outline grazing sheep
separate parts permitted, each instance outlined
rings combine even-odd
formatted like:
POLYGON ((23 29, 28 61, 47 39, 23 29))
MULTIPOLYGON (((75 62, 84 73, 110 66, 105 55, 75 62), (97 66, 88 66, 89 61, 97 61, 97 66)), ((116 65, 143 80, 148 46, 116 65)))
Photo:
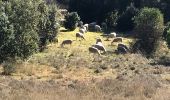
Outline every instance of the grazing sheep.
POLYGON ((96 54, 101 55, 98 49, 94 47, 89 47, 89 53, 98 53, 96 54))
POLYGON ((83 27, 83 22, 81 21, 80 20, 77 24, 78 27, 83 27))
POLYGON ((114 32, 113 32, 109 34, 110 39, 111 38, 114 38, 118 35, 114 32))
POLYGON ((128 51, 125 47, 119 46, 117 48, 117 52, 120 54, 124 54, 128 53, 128 51))
POLYGON ((81 27, 85 30, 85 34, 87 32, 87 28, 85 26, 81 27))
POLYGON ((111 46, 114 42, 123 42, 123 38, 122 37, 118 37, 112 40, 114 41, 111 42, 111 46))
POLYGON ((96 44, 98 44, 99 42, 103 43, 102 42, 101 38, 97 38, 96 40, 96 44))
POLYGON ((88 31, 93 32, 97 31, 96 30, 95 28, 96 22, 91 22, 93 23, 88 24, 88 31))
POLYGON ((95 28, 96 32, 101 32, 101 27, 99 25, 95 25, 95 28))
POLYGON ((80 38, 85 40, 84 35, 84 34, 79 32, 77 33, 76 34, 76 41, 78 37, 79 38, 80 38))
POLYGON ((63 45, 69 45, 67 44, 71 45, 73 41, 74 40, 65 40, 61 43, 61 47, 65 46, 63 45))
POLYGON ((104 46, 99 44, 96 44, 91 46, 94 47, 101 51, 104 51, 102 52, 106 53, 106 50, 104 46))
POLYGON ((84 28, 80 28, 79 31, 79 32, 84 34, 85 32, 86 34, 86 30, 84 28))
POLYGON ((128 52, 129 50, 129 48, 124 44, 118 44, 118 47, 124 47, 128 52))
POLYGON ((84 24, 84 28, 85 26, 87 31, 88 31, 88 24, 84 24))

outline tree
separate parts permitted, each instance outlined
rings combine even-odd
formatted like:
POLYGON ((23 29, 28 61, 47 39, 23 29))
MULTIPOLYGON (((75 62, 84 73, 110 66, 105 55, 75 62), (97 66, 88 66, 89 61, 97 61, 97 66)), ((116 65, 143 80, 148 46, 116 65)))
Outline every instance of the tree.
POLYGON ((131 5, 127 7, 124 13, 122 13, 118 19, 117 24, 117 29, 120 31, 129 31, 133 30, 135 25, 134 26, 134 21, 133 17, 137 15, 138 9, 135 7, 134 6, 132 3, 131 5))
POLYGON ((80 19, 79 14, 78 16, 77 12, 73 12, 69 13, 68 15, 66 15, 64 24, 65 28, 72 31, 73 30, 76 28, 76 25, 80 19))
POLYGON ((47 38, 47 40, 53 41, 57 35, 59 26, 58 23, 58 19, 57 14, 58 16, 57 8, 55 4, 48 4, 42 0, 12 0, 4 1, 0 0, 0 59, 1 61, 6 60, 9 58, 19 58, 23 59, 27 58, 34 53, 38 51, 39 47, 39 41, 42 35, 46 34, 45 38, 47 38))
POLYGON ((135 49, 139 49, 143 53, 150 56, 152 54, 156 51, 159 41, 161 38, 163 33, 164 27, 164 21, 163 16, 159 9, 153 8, 145 8, 141 9, 140 13, 135 18, 136 28, 137 38, 139 39, 134 46, 135 51, 137 50, 135 49), (138 48, 136 48, 137 46, 138 48))
POLYGON ((105 18, 105 22, 107 26, 107 28, 109 28, 111 30, 115 29, 116 25, 117 25, 117 21, 119 16, 118 17, 118 12, 117 11, 113 11, 113 12, 108 13, 106 19, 105 18))
POLYGON ((170 46, 170 27, 169 30, 167 30, 166 40, 169 48, 170 46))
POLYGON ((49 3, 49 5, 46 4, 46 2, 43 2, 39 3, 38 7, 38 11, 40 14, 39 13, 38 27, 38 31, 40 39, 39 43, 40 51, 44 50, 44 47, 48 44, 48 40, 50 42, 55 41, 55 39, 57 35, 59 28, 58 19, 58 15, 57 8, 55 3, 49 3))
POLYGON ((15 36, 14 33, 13 25, 11 24, 10 23, 7 15, 3 12, 1 11, 4 9, 1 9, 0 16, 0 60, 1 58, 0 62, 1 61, 4 59, 6 59, 6 57, 10 56, 14 56, 12 55, 12 51, 10 47, 13 45, 11 44, 14 39, 15 36))

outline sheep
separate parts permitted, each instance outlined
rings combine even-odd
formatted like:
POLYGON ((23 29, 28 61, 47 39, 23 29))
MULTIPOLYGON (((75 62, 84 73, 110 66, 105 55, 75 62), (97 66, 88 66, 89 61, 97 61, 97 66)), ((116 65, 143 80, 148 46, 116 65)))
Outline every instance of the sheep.
POLYGON ((113 32, 109 34, 110 39, 111 38, 114 38, 118 35, 114 32, 113 32))
POLYGON ((128 52, 129 50, 129 48, 124 44, 118 44, 118 47, 124 47, 128 52))
POLYGON ((125 54, 129 52, 128 51, 125 47, 121 46, 119 46, 117 47, 117 51, 120 55, 121 52, 121 54, 125 54))
POLYGON ((96 44, 91 46, 94 47, 101 51, 104 51, 102 52, 106 53, 106 50, 104 46, 99 44, 96 44))
POLYGON ((84 34, 79 32, 77 33, 76 34, 76 41, 78 37, 79 38, 80 38, 85 40, 84 35, 84 34))
POLYGON ((85 26, 87 31, 88 31, 88 24, 84 24, 84 28, 85 26))
POLYGON ((80 28, 79 31, 79 32, 84 34, 85 32, 86 34, 86 30, 84 28, 80 28))
POLYGON ((88 24, 88 31, 95 32, 97 30, 95 28, 96 22, 91 22, 93 23, 88 24))
POLYGON ((70 44, 71 45, 73 41, 74 40, 65 40, 61 43, 61 47, 64 47, 62 46, 70 44))
POLYGON ((101 38, 97 38, 96 40, 96 44, 100 42, 102 43, 102 42, 101 38))
POLYGON ((85 26, 81 27, 85 30, 85 34, 87 32, 87 28, 85 26))
POLYGON ((96 54, 101 55, 98 49, 94 47, 89 47, 89 53, 98 53, 96 54))
POLYGON ((96 32, 101 32, 101 27, 99 25, 95 25, 95 28, 96 32))
POLYGON ((122 37, 118 37, 112 40, 114 41, 111 42, 111 46, 114 42, 123 42, 123 38, 122 37))

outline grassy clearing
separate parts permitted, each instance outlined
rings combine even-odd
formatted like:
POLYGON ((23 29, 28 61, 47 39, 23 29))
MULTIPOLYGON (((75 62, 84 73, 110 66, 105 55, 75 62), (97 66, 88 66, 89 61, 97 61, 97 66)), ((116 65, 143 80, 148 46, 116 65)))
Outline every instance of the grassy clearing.
MULTIPOLYGON (((24 75, 29 76, 34 76, 40 79, 53 77, 59 76, 67 78, 78 79, 88 78, 95 77, 101 78, 104 77, 110 77, 115 78, 116 74, 115 70, 111 69, 109 69, 101 73, 98 69, 102 64, 106 65, 104 61, 101 59, 105 59, 106 60, 118 56, 113 53, 117 46, 116 45, 118 44, 111 45, 111 38, 110 41, 106 41, 105 42, 106 38, 101 36, 103 34, 101 33, 92 32, 88 32, 84 35, 86 40, 79 41, 81 40, 76 40, 75 33, 78 32, 78 28, 74 31, 68 31, 61 27, 60 31, 61 31, 59 35, 58 34, 59 43, 53 43, 48 45, 48 49, 47 49, 43 52, 35 54, 26 61, 18 65, 12 75, 20 77, 21 76, 23 77, 24 75), (96 38, 101 38, 103 41, 103 43, 106 48, 108 52, 108 53, 99 57, 97 55, 89 54, 88 49, 91 45, 95 44, 96 40, 96 38), (64 39, 68 39, 75 40, 71 46, 69 45, 64 46, 64 48, 61 48, 60 45, 64 39), (101 74, 95 74, 95 72, 99 73, 101 74), (96 60, 95 61, 95 62, 92 61, 96 60)), ((125 38, 123 42, 128 45, 130 41, 132 41, 133 40, 125 38)))
MULTIPOLYGON (((49 100, 110 100, 114 99, 115 100, 167 100, 169 97, 169 93, 170 69, 162 66, 156 65, 152 66, 149 59, 147 59, 141 55, 137 54, 116 55, 116 54, 112 52, 116 49, 116 44, 112 46, 110 44, 111 41, 105 41, 104 42, 105 38, 100 36, 102 33, 97 33, 89 32, 85 34, 86 41, 75 41, 70 47, 69 45, 62 48, 60 46, 61 42, 66 39, 70 39, 75 40, 75 34, 78 30, 77 28, 75 31, 69 32, 61 32, 58 37, 59 41, 59 44, 53 43, 48 45, 48 48, 44 52, 35 54, 26 61, 16 65, 10 64, 16 67, 14 72, 12 74, 12 78, 6 77, 7 78, 0 77, 0 83, 0 87, 5 86, 1 89, 2 91, 0 98, 10 98, 20 100, 24 98, 30 98, 30 100, 44 99, 49 100), (100 37, 103 41, 104 45, 109 52, 99 57, 97 55, 89 54, 88 47, 96 43, 95 38, 100 37), (8 85, 3 85, 8 83, 8 85), (8 91, 10 91, 10 95, 8 91)), ((125 38, 123 42, 127 44, 133 40, 125 38)))

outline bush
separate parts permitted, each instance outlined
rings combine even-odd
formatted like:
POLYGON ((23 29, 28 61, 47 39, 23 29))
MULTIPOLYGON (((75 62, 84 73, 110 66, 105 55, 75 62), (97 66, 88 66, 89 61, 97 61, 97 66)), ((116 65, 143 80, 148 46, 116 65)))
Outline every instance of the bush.
POLYGON ((128 31, 129 31, 133 30, 135 25, 134 26, 134 21, 133 17, 137 15, 138 9, 133 6, 135 5, 131 4, 132 5, 128 6, 124 13, 121 14, 117 22, 117 29, 120 31, 125 31, 123 32, 128 31))
POLYGON ((7 60, 2 63, 3 69, 3 74, 6 75, 11 75, 11 74, 16 72, 17 68, 17 66, 18 66, 23 63, 19 60, 11 58, 13 59, 11 59, 7 58, 9 59, 7 60))
POLYGON ((140 40, 136 42, 134 46, 138 48, 133 49, 136 51, 139 50, 143 53, 147 55, 149 55, 153 54, 156 50, 160 39, 161 39, 163 32, 164 27, 164 23, 163 16, 159 10, 154 8, 142 8, 138 16, 135 17, 136 28, 137 38, 140 40))
POLYGON ((28 2, 24 0, 11 0, 13 1, 6 2, 1 5, 1 20, 0 25, 1 35, 0 52, 0 58, 1 60, 5 60, 8 57, 13 57, 13 58, 17 56, 21 58, 26 58, 35 52, 37 52, 36 51, 38 47, 37 42, 38 44, 38 35, 36 31, 37 19, 36 3, 33 2, 33 0, 29 2, 28 2))
POLYGON ((169 30, 167 30, 166 40, 167 42, 169 48, 170 46, 170 28, 169 30))
POLYGON ((30 0, 29 2, 26 0, 11 0, 7 1, 0 1, 0 62, 7 59, 8 57, 11 58, 20 57, 18 58, 24 59, 28 57, 34 53, 38 51, 39 41, 41 37, 41 33, 47 37, 47 40, 56 40, 54 39, 58 32, 57 15, 57 10, 55 5, 47 5, 45 1, 39 0, 30 0))
POLYGON ((68 15, 66 15, 64 24, 65 28, 71 31, 75 30, 77 26, 77 24, 80 19, 79 14, 78 16, 77 12, 73 12, 69 13, 68 15))
POLYGON ((118 12, 117 11, 113 11, 113 12, 108 13, 106 18, 105 21, 106 24, 108 29, 113 30, 114 30, 117 24, 117 22, 119 15, 118 17, 118 12))
POLYGON ((40 12, 39 17, 38 28, 38 32, 40 37, 40 41, 39 45, 40 49, 44 49, 42 48, 45 47, 47 44, 49 40, 49 42, 53 42, 55 41, 55 37, 57 36, 59 29, 57 8, 55 4, 51 4, 47 5, 45 2, 41 2, 38 6, 38 11, 40 12))

